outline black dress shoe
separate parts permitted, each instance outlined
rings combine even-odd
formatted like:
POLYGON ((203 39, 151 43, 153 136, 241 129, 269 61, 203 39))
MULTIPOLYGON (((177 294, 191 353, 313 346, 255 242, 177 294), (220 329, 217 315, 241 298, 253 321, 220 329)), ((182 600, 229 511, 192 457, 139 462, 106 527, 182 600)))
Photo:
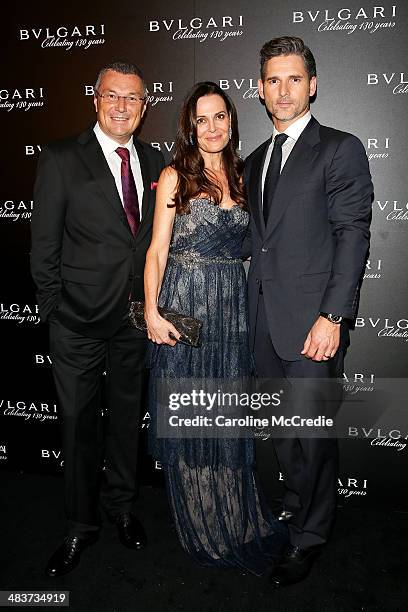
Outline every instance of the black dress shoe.
POLYGON ((142 525, 134 515, 129 512, 119 514, 115 518, 115 523, 117 526, 119 539, 122 544, 128 548, 135 549, 140 549, 146 546, 147 542, 147 539, 145 531, 142 525))
POLYGON ((270 577, 270 580, 274 587, 277 588, 296 583, 304 579, 308 575, 313 564, 320 551, 320 547, 316 547, 307 549, 302 549, 297 546, 289 546, 284 553, 279 563, 275 568, 270 577))
POLYGON ((294 513, 288 510, 282 510, 278 516, 278 520, 284 522, 288 522, 293 517, 294 513))
POLYGON ((46 567, 46 574, 50 577, 57 577, 68 573, 74 569, 79 563, 82 552, 88 546, 96 541, 97 537, 87 538, 86 539, 75 536, 69 536, 64 539, 62 544, 54 553, 51 557, 46 567))

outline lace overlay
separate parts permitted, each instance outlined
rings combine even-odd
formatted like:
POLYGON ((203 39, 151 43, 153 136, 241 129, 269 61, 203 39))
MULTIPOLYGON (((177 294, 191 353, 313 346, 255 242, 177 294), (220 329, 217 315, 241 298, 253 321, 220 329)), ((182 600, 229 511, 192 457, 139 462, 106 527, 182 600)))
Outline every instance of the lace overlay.
POLYGON ((149 444, 152 454, 163 464, 170 504, 179 538, 184 549, 202 565, 233 566, 261 574, 286 541, 286 527, 274 518, 264 502, 254 471, 254 445, 252 439, 179 439, 159 438, 155 436, 157 409, 156 382, 164 378, 239 378, 249 376, 253 369, 248 339, 246 280, 240 252, 249 219, 246 211, 237 206, 230 209, 221 209, 204 198, 191 201, 191 214, 176 215, 168 260, 159 300, 160 306, 193 316, 203 321, 201 348, 194 348, 179 343, 174 347, 150 344, 148 360, 151 369, 150 402, 151 423, 149 444))

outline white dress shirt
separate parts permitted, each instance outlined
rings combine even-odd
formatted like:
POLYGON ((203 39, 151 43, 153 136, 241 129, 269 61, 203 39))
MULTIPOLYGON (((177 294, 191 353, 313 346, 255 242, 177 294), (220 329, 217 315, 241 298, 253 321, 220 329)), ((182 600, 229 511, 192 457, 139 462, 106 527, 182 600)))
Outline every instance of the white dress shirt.
MULTIPOLYGON (((292 150, 301 134, 311 119, 311 113, 309 110, 307 113, 288 127, 283 133, 289 136, 282 146, 282 155, 281 172, 292 150)), ((267 171, 271 157, 275 139, 279 133, 274 126, 273 130, 272 139, 267 151, 262 172, 262 200, 263 198, 264 185, 267 171)))
POLYGON ((142 204, 144 187, 139 159, 131 137, 126 144, 120 144, 112 139, 103 132, 98 122, 97 122, 94 128, 95 135, 102 149, 104 155, 115 180, 116 187, 123 206, 123 200, 121 176, 121 157, 116 153, 116 149, 120 146, 128 149, 130 153, 130 162, 131 168, 135 182, 138 197, 140 213, 140 220, 142 217, 142 204))

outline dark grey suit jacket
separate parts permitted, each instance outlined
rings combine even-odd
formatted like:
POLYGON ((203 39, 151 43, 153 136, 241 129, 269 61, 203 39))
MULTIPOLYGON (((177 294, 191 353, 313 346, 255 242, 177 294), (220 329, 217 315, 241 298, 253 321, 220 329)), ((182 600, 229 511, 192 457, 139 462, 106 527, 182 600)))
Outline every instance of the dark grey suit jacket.
POLYGON ((81 135, 46 146, 41 153, 34 192, 34 208, 32 220, 31 272, 38 289, 37 296, 41 319, 46 320, 52 312, 68 328, 90 337, 103 338, 111 336, 121 324, 126 311, 130 292, 135 300, 143 300, 143 274, 146 252, 150 243, 155 200, 155 184, 165 163, 162 154, 143 142, 133 139, 140 162, 144 187, 141 223, 135 238, 131 231, 112 174, 93 130, 89 129, 81 135))
MULTIPOLYGON (((373 190, 366 153, 361 143, 355 136, 321 125, 312 117, 293 148, 280 175, 267 225, 263 222, 261 195, 261 177, 264 160, 270 140, 263 143, 247 158, 245 166, 245 181, 251 218, 249 236, 246 242, 251 258, 248 281, 251 346, 253 345, 258 301, 259 283, 262 283, 268 326, 275 349, 281 358, 289 361, 301 359, 300 353, 307 335, 320 312, 329 312, 352 320, 355 316, 361 279, 369 246, 371 213, 373 190)), ((343 334, 342 341, 347 342, 343 334)))

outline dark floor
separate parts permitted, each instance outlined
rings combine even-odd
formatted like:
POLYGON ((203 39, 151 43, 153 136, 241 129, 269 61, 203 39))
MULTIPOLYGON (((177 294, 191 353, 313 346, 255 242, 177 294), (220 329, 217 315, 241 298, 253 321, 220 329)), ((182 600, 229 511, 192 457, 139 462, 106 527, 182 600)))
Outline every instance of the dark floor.
POLYGON ((117 539, 114 525, 105 524, 98 542, 84 553, 79 567, 69 575, 54 580, 44 576, 43 569, 50 554, 63 536, 62 478, 56 476, 23 474, 4 471, 0 473, 1 498, 0 590, 70 590, 71 609, 77 611, 146 612, 188 610, 193 612, 244 611, 326 612, 331 611, 408 611, 408 513, 354 508, 340 508, 333 538, 323 554, 317 561, 312 573, 304 582, 278 592, 271 589, 266 578, 257 578, 239 571, 200 568, 184 554, 171 527, 164 489, 145 487, 141 491, 139 516, 143 519, 149 538, 149 545, 144 551, 132 551, 122 547, 117 539))

